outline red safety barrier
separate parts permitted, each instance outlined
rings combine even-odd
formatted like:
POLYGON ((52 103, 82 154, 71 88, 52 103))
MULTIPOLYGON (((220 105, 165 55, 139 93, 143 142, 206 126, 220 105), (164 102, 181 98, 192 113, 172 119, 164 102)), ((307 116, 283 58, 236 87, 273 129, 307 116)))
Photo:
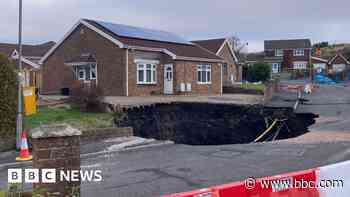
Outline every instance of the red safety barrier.
POLYGON ((236 182, 238 183, 233 183, 220 186, 214 187, 213 189, 217 191, 219 196, 220 197, 248 197, 247 191, 246 190, 245 183, 243 182, 236 182))
POLYGON ((168 195, 161 196, 164 197, 220 197, 215 189, 209 188, 205 188, 207 189, 202 189, 189 192, 180 193, 168 195))
POLYGON ((319 197, 319 193, 315 187, 316 181, 316 170, 307 170, 304 171, 292 173, 271 177, 261 178, 256 180, 255 187, 247 189, 248 196, 251 197, 319 197))
POLYGON ((232 183, 205 189, 196 190, 194 191, 181 193, 162 196, 165 197, 248 197, 244 182, 239 182, 235 183, 232 183))

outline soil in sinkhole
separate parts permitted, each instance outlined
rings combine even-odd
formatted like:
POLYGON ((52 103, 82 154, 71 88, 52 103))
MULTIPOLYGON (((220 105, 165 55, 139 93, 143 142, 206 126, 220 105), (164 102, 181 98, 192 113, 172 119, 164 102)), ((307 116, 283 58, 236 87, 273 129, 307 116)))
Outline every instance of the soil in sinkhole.
POLYGON ((313 124, 318 116, 314 114, 308 113, 297 114, 290 108, 274 108, 264 107, 260 105, 247 106, 226 104, 188 103, 173 103, 171 104, 159 104, 129 109, 116 116, 115 121, 118 126, 130 126, 134 128, 134 135, 147 138, 154 138, 160 140, 170 140, 180 144, 199 145, 221 145, 226 144, 249 143, 253 142, 258 137, 272 124, 273 120, 286 120, 282 122, 278 122, 270 132, 258 141, 269 141, 273 139, 277 140, 291 138, 299 136, 308 132, 308 127, 313 124))

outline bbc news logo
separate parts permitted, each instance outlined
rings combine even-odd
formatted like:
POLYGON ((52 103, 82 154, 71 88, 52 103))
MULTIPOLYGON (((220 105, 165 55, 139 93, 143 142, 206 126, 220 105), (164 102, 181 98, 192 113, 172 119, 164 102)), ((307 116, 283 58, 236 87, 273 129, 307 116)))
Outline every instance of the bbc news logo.
POLYGON ((102 170, 67 170, 45 169, 8 169, 8 183, 46 183, 67 182, 100 182, 103 180, 102 175, 102 170))

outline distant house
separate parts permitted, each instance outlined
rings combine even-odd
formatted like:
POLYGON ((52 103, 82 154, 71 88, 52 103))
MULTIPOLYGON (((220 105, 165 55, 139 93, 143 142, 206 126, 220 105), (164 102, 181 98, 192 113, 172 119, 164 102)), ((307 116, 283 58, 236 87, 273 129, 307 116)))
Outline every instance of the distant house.
POLYGON ((240 82, 242 79, 242 67, 238 64, 238 60, 233 48, 227 38, 221 38, 219 39, 200 40, 192 41, 192 42, 197 44, 202 47, 214 53, 219 56, 225 60, 225 62, 223 65, 223 85, 231 85, 235 82, 240 82))
POLYGON ((331 78, 336 81, 339 81, 350 80, 350 63, 348 59, 344 57, 341 53, 337 53, 337 54, 327 59, 328 58, 316 57, 312 57, 312 62, 314 69, 315 74, 320 74, 325 75, 331 78))
POLYGON ((333 76, 334 80, 339 81, 350 80, 350 63, 342 54, 338 53, 328 61, 328 74, 333 76))
POLYGON ((94 20, 82 19, 43 57, 40 61, 43 66, 43 93, 48 94, 58 94, 64 92, 70 92, 78 83, 82 86, 94 84, 99 87, 102 96, 140 96, 156 94, 205 94, 220 94, 222 89, 221 64, 226 62, 214 53, 188 41, 172 33, 149 29, 129 26, 94 20))
POLYGON ((264 61, 271 65, 272 74, 276 74, 282 72, 291 72, 295 71, 304 72, 308 72, 310 69, 310 61, 312 49, 311 42, 309 39, 296 39, 292 40, 266 40, 264 43, 264 48, 265 56, 264 61))
MULTIPOLYGON (((42 44, 36 45, 23 45, 22 53, 23 53, 22 59, 22 63, 24 76, 24 85, 27 86, 34 86, 37 88, 41 87, 40 86, 40 68, 39 61, 44 55, 55 43, 53 42, 47 42, 42 44)), ((16 44, 0 43, 0 52, 16 63, 16 67, 18 64, 18 60, 19 54, 18 45, 16 44)))

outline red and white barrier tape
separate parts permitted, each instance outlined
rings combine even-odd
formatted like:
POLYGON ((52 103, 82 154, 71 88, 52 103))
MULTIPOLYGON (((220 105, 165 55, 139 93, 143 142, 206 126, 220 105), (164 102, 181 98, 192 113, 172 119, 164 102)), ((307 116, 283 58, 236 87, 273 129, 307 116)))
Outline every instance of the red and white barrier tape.
POLYGON ((341 163, 303 171, 296 172, 275 176, 256 179, 250 178, 245 181, 216 186, 194 191, 169 195, 165 195, 162 197, 234 197, 286 197, 284 196, 293 197, 350 197, 350 161, 346 161, 341 163))

